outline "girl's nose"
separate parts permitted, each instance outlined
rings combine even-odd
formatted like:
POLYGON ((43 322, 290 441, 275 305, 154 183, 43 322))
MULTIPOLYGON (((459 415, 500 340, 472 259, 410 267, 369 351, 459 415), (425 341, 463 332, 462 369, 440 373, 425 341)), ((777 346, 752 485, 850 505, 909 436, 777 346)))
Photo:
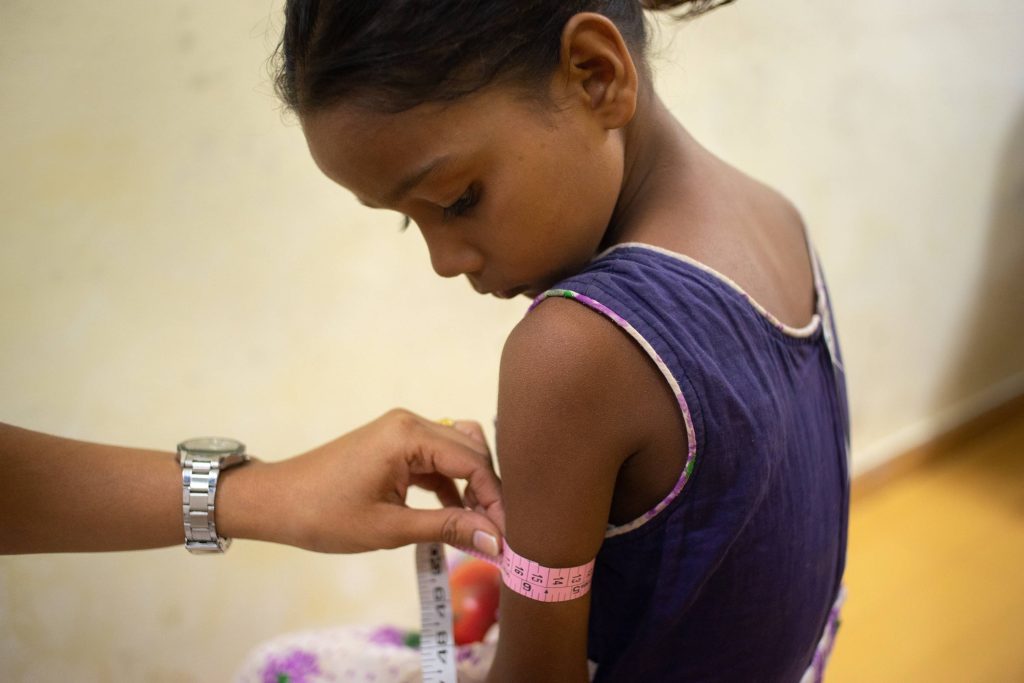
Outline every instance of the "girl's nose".
POLYGON ((480 271, 483 265, 482 255, 476 248, 455 236, 443 228, 434 230, 428 229, 421 229, 429 251, 432 266, 435 272, 442 277, 449 278, 480 271))

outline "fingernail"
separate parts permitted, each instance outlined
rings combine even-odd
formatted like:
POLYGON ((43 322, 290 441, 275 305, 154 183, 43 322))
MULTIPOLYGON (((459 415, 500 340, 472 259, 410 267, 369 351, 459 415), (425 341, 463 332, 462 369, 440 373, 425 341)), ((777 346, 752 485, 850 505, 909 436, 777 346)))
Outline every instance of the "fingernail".
POLYGON ((492 556, 498 556, 499 550, 497 540, 493 535, 480 530, 474 531, 472 539, 474 548, 483 553, 492 556))

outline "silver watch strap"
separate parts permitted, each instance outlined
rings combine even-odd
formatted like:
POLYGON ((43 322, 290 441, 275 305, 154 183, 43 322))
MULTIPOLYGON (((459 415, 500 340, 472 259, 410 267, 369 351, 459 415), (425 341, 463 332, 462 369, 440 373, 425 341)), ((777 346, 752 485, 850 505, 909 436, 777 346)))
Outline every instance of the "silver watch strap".
POLYGON ((230 544, 231 540, 217 536, 215 521, 215 498, 220 469, 218 462, 192 458, 190 455, 183 464, 182 474, 183 492, 183 513, 186 548, 192 552, 224 552, 230 544))
POLYGON ((217 534, 215 505, 219 478, 222 471, 248 461, 250 457, 245 454, 245 445, 236 440, 220 437, 200 437, 186 440, 178 444, 177 451, 182 473, 182 499, 185 542, 186 548, 192 553, 222 553, 230 546, 230 540, 217 534))

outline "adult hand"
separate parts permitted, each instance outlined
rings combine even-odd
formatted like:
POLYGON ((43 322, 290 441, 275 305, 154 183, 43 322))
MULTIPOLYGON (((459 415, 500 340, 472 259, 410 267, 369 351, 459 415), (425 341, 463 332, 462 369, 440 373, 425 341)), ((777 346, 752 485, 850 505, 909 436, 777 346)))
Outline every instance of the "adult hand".
POLYGON ((478 422, 462 421, 446 426, 403 410, 393 410, 376 420, 308 453, 275 463, 255 462, 223 472, 218 495, 218 530, 226 536, 271 541, 322 552, 348 553, 395 547, 416 542, 438 541, 491 554, 499 553, 505 523, 499 483, 492 466, 490 454, 478 422), (409 486, 417 486, 434 492, 444 507, 431 510, 416 510, 405 505, 409 486), (465 496, 461 496, 454 479, 466 479, 465 496))

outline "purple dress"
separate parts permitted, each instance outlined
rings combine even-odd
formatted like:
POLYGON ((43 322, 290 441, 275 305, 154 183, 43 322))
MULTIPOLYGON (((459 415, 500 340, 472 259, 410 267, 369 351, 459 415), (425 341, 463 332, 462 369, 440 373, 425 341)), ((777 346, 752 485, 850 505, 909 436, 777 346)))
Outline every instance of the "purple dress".
POLYGON ((847 402, 844 376, 826 287, 813 257, 818 312, 806 327, 798 329, 781 324, 726 277, 683 255, 643 244, 627 243, 604 252, 580 272, 538 297, 534 307, 549 297, 568 297, 601 313, 629 334, 656 364, 676 396, 688 433, 689 453, 675 489, 655 508, 628 524, 609 528, 596 562, 588 643, 595 681, 819 681, 837 626, 846 548, 849 499, 847 402))

